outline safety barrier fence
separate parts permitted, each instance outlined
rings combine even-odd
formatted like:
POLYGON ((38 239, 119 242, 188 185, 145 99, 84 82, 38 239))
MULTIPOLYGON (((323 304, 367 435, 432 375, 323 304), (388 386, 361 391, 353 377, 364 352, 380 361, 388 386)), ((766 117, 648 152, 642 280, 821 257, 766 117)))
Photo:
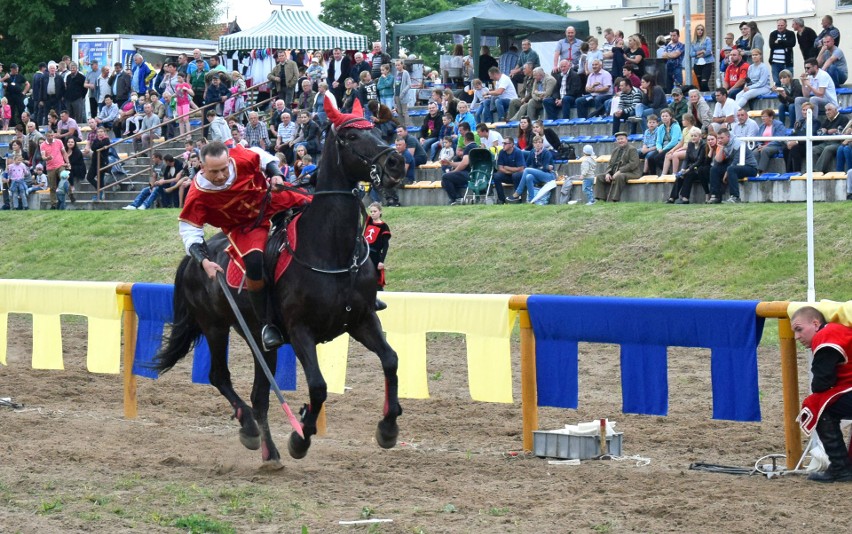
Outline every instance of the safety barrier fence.
MULTIPOLYGON (((787 302, 707 301, 683 299, 634 299, 587 297, 433 294, 384 292, 388 309, 379 313, 389 342, 399 354, 399 390, 401 398, 429 398, 426 368, 426 334, 433 331, 466 334, 469 393, 474 401, 512 403, 511 334, 517 317, 520 321, 520 377, 524 450, 533 450, 533 431, 538 429, 538 406, 578 407, 577 342, 621 343, 623 412, 665 416, 668 409, 668 386, 666 380, 666 346, 689 346, 710 348, 714 419, 760 421, 756 351, 766 317, 779 319, 785 438, 788 467, 794 467, 802 451, 802 439, 796 419, 799 407, 798 374, 795 343, 788 315, 799 304, 787 302)), ((84 315, 89 319, 87 369, 96 373, 123 373, 125 417, 137 417, 137 375, 152 376, 146 366, 158 348, 163 326, 172 320, 171 284, 147 284, 0 280, 0 363, 6 364, 7 313, 33 314, 33 368, 63 369, 60 314, 84 315)), ((346 334, 317 348, 330 393, 344 392, 349 338, 346 334)), ((296 360, 291 350, 280 351, 276 379, 283 389, 295 389, 296 360)), ((200 342, 193 357, 193 382, 205 382, 210 359, 204 342, 200 342)), ((825 302, 818 304, 830 320, 838 320, 840 305, 825 302)))

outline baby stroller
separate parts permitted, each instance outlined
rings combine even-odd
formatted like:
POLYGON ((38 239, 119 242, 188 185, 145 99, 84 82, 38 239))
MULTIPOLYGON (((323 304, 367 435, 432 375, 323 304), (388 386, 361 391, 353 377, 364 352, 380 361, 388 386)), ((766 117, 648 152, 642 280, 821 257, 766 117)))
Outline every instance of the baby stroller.
POLYGON ((468 185, 462 200, 463 204, 471 204, 487 200, 491 191, 492 176, 494 169, 494 160, 493 155, 490 150, 483 148, 477 148, 470 150, 468 155, 469 161, 469 176, 468 185))
MULTIPOLYGON (((107 169, 103 177, 103 186, 107 186, 115 183, 127 177, 127 171, 124 169, 115 147, 108 148, 107 165, 115 163, 113 166, 107 169)), ((133 184, 129 182, 122 182, 117 186, 122 190, 133 190, 133 184)))

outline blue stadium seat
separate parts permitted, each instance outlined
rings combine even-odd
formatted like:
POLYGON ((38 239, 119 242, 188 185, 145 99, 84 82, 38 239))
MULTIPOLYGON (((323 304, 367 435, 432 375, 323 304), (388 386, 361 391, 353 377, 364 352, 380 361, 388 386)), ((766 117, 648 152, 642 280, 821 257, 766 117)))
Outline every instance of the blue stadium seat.
POLYGON ((543 123, 544 126, 552 126, 556 125, 557 121, 551 120, 544 120, 543 123))
POLYGON ((409 116, 411 117, 415 117, 424 116, 428 114, 428 110, 424 109, 422 110, 413 110, 409 112, 409 116))
POLYGON ((514 128, 519 126, 519 121, 510 121, 505 124, 505 128, 506 127, 514 128))
POLYGON ((761 95, 757 98, 762 99, 776 99, 777 97, 778 96, 774 93, 772 92, 761 95))
POLYGON ((846 87, 840 87, 836 88, 836 94, 840 95, 841 94, 852 94, 852 88, 846 87))
POLYGON ((643 139, 643 134, 632 134, 628 135, 628 141, 634 142, 637 141, 642 141, 643 139))
POLYGON ((765 173, 760 176, 747 177, 747 181, 756 182, 768 181, 775 177, 779 176, 778 173, 765 173))
POLYGON ((420 127, 418 126, 411 126, 407 127, 407 129, 408 132, 418 132, 420 131, 420 127))
POLYGON ((801 174, 799 173, 793 172, 791 173, 786 173, 779 175, 779 180, 789 180, 793 177, 799 176, 801 174))
POLYGON ((554 122, 559 126, 567 125, 571 124, 571 120, 573 119, 559 119, 555 121, 554 122))
POLYGON ((579 143, 578 138, 571 136, 563 136, 565 137, 560 137, 560 141, 563 143, 571 144, 575 143, 579 143))
POLYGON ((852 106, 848 107, 846 107, 838 110, 839 113, 844 114, 852 113, 852 106))

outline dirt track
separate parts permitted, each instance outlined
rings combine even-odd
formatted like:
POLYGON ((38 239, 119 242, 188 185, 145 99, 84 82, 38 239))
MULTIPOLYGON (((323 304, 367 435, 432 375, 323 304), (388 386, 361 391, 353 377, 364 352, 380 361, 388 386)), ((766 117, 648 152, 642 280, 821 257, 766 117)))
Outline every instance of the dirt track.
MULTIPOLYGON (((84 372, 85 326, 64 325, 65 372, 30 369, 31 331, 26 320, 12 316, 9 327, 9 367, 0 367, 0 393, 26 405, 21 411, 0 408, 0 434, 3 438, 0 472, 0 532, 173 532, 200 531, 275 532, 332 532, 432 533, 447 532, 798 532, 841 531, 847 529, 847 508, 830 503, 811 511, 803 503, 830 499, 848 487, 818 485, 797 477, 772 480, 688 471, 691 461, 747 466, 764 454, 784 451, 778 350, 760 349, 760 383, 764 423, 748 424, 711 420, 709 352, 689 349, 672 349, 669 360, 670 415, 666 417, 622 415, 617 347, 581 344, 580 411, 541 409, 541 427, 550 429, 606 415, 624 432, 624 454, 651 458, 649 466, 637 467, 633 461, 585 462, 575 467, 549 465, 544 459, 506 454, 521 448, 520 375, 515 371, 515 404, 503 405, 471 402, 467 393, 463 338, 443 336, 429 343, 429 373, 441 378, 430 382, 431 400, 403 400, 400 443, 394 450, 380 450, 372 438, 381 411, 383 382, 377 358, 353 344, 345 396, 330 395, 328 436, 317 439, 305 460, 284 459, 285 469, 274 473, 260 472, 260 454, 241 447, 228 405, 211 386, 190 385, 188 360, 157 382, 139 379, 139 419, 123 420, 121 378, 84 372), (337 522, 365 517, 394 519, 392 523, 350 527, 337 522)), ((233 343, 231 361, 238 393, 248 396, 250 355, 239 343, 233 343)), ((280 410, 270 415, 278 446, 286 456, 287 422, 280 410)), ((292 405, 304 403, 307 395, 300 375, 300 390, 289 395, 292 405)))

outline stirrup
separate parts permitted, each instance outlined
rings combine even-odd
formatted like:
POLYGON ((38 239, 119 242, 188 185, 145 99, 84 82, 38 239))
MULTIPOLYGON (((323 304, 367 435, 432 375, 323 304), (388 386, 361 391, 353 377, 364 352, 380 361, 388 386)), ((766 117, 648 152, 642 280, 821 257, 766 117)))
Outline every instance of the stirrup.
POLYGON ((283 336, 277 326, 269 324, 263 326, 261 333, 261 340, 263 351, 271 351, 278 348, 284 344, 283 336))

